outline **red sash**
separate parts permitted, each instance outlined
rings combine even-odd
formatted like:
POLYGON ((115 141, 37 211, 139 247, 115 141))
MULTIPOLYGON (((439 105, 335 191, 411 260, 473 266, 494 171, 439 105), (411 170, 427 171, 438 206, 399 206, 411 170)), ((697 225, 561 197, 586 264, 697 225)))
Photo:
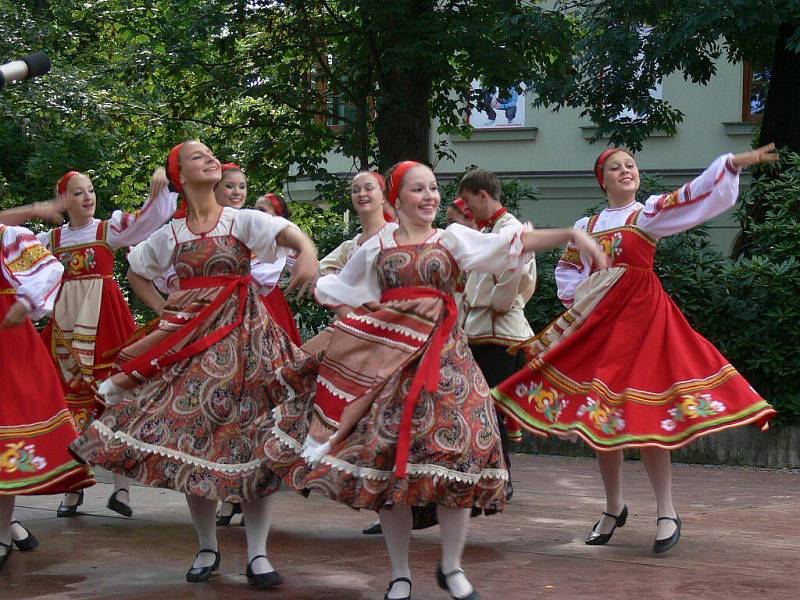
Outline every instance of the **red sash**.
POLYGON ((215 299, 186 324, 166 337, 153 348, 122 365, 120 369, 127 374, 139 379, 149 379, 159 372, 175 363, 200 353, 224 338, 243 322, 244 310, 251 281, 250 275, 244 276, 213 276, 182 279, 180 285, 181 290, 189 289, 223 287, 215 299), (198 328, 220 307, 238 291, 238 310, 236 320, 231 324, 216 330, 173 353, 169 352, 185 338, 198 328))
POLYGON ((392 301, 431 297, 438 297, 444 301, 444 317, 433 331, 430 343, 420 361, 408 395, 404 399, 396 453, 395 478, 406 478, 411 438, 411 429, 415 404, 421 390, 425 386, 426 391, 433 393, 437 391, 441 375, 441 355, 445 343, 456 324, 458 312, 453 296, 434 288, 420 287, 389 288, 382 294, 381 303, 392 301))

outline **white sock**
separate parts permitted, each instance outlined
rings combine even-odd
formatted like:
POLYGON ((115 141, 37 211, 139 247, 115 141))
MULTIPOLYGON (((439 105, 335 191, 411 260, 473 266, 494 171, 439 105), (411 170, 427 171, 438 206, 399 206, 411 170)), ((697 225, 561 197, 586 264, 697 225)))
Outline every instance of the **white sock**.
POLYGON ((116 473, 113 474, 115 491, 117 491, 117 499, 121 502, 130 505, 130 481, 126 476, 116 473))
POLYGON ((268 555, 266 547, 271 521, 271 514, 274 503, 274 494, 269 496, 241 504, 244 517, 248 551, 248 562, 253 560, 256 556, 263 555, 251 564, 252 573, 258 574, 267 573, 275 570, 268 558, 263 557, 268 555))
MULTIPOLYGON (((461 568, 461 560, 466 539, 467 527, 471 511, 469 508, 462 509, 445 507, 438 504, 437 512, 440 528, 440 536, 442 549, 441 568, 444 574, 449 574, 461 568)), ((447 581, 451 594, 458 597, 467 596, 473 591, 473 587, 463 573, 457 573, 447 578, 447 581)))
MULTIPOLYGON (((186 499, 198 538, 200 549, 218 550, 216 534, 216 501, 187 494, 186 499)), ((215 556, 210 553, 202 553, 196 559, 193 564, 194 567, 209 567, 215 562, 215 556)))
MULTIPOLYGON (((399 504, 389 509, 383 509, 379 512, 379 516, 385 541, 392 565, 392 580, 401 577, 411 578, 409 563, 409 546, 413 519, 410 505, 399 504)), ((398 598, 404 598, 410 595, 410 586, 404 582, 399 582, 390 589, 387 596, 389 599, 398 598)))

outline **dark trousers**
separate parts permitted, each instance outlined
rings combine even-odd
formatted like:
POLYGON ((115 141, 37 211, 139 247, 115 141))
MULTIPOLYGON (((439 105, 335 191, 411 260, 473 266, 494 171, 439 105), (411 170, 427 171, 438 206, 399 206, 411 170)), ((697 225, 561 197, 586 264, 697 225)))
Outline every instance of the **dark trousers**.
MULTIPOLYGON (((507 347, 492 344, 469 345, 475 360, 482 372, 490 388, 496 386, 522 368, 525 363, 524 353, 520 352, 513 356, 507 353, 507 347)), ((505 415, 495 407, 504 458, 510 474, 511 461, 510 456, 510 444, 507 429, 505 423, 505 415)))

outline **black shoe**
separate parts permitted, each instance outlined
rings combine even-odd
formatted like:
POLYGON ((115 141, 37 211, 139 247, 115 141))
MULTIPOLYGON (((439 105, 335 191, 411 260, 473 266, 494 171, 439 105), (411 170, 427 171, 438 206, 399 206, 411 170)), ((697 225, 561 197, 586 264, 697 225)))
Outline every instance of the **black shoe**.
POLYGON ((628 515, 627 505, 625 505, 619 516, 604 512, 602 514, 615 519, 615 525, 609 533, 602 534, 595 531, 601 521, 599 521, 594 525, 590 534, 585 541, 585 545, 604 545, 608 543, 617 527, 622 527, 625 525, 628 515))
POLYGON ((514 493, 513 485, 511 479, 509 479, 506 484, 506 490, 505 488, 506 497, 506 501, 508 502, 512 500, 514 493))
POLYGON ((656 539, 654 543, 653 550, 656 553, 662 553, 667 551, 676 545, 680 539, 681 529, 681 521, 679 515, 674 518, 670 517, 657 517, 657 523, 662 520, 666 520, 673 521, 676 525, 676 529, 670 537, 662 539, 656 539))
POLYGON ((214 563, 208 567, 196 567, 192 566, 186 574, 186 581, 194 583, 203 582, 207 581, 215 570, 219 567, 220 561, 220 556, 219 552, 211 549, 201 549, 196 556, 198 556, 203 553, 213 553, 215 557, 214 563))
POLYGON ((119 492, 124 491, 129 494, 128 490, 124 489, 115 490, 113 494, 109 498, 107 505, 108 508, 126 517, 132 517, 133 512, 129 505, 119 500, 117 496, 119 492))
POLYGON ((474 590, 468 595, 459 597, 455 596, 450 590, 447 579, 452 576, 460 573, 464 573, 463 569, 459 568, 447 574, 443 572, 440 565, 438 565, 436 574, 437 582, 440 588, 448 592, 454 600, 480 600, 479 594, 474 590))
POLYGON ((283 583, 283 579, 279 572, 275 570, 265 573, 261 573, 257 574, 252 571, 252 563, 259 558, 268 558, 264 555, 258 555, 251 560, 248 564, 246 572, 247 579, 249 584, 253 585, 259 589, 267 589, 281 585, 283 583))
POLYGON ((377 535, 383 533, 382 528, 380 521, 377 521, 368 527, 362 530, 362 534, 369 535, 377 535))
POLYGON ((11 544, 7 544, 0 542, 0 546, 4 547, 6 550, 5 554, 0 558, 0 571, 6 563, 12 550, 11 544))
POLYGON ((39 543, 38 539, 17 520, 13 520, 10 524, 11 525, 17 524, 28 533, 27 537, 21 540, 13 540, 14 546, 15 544, 20 551, 30 551, 38 547, 39 543))
POLYGON ((242 512, 240 503, 232 503, 232 511, 230 515, 224 515, 220 512, 217 512, 216 519, 216 526, 228 526, 235 515, 242 512))
POLYGON ((70 517, 76 515, 78 507, 82 505, 84 500, 84 493, 82 489, 79 493, 79 495, 77 503, 72 505, 67 505, 62 501, 59 506, 57 510, 57 517, 70 517))
POLYGON ((391 599, 392 600, 410 600, 411 596, 410 591, 412 583, 410 579, 405 577, 400 577, 390 581, 390 582, 383 600, 389 600, 389 593, 395 583, 400 582, 406 582, 409 586, 409 595, 401 598, 391 599))

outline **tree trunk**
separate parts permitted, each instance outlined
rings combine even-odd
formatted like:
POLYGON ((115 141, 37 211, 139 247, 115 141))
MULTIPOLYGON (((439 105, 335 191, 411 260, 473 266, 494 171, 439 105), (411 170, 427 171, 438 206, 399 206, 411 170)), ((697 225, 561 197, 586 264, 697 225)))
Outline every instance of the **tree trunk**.
POLYGON ((431 92, 431 80, 421 72, 396 72, 385 79, 390 82, 387 87, 383 87, 381 96, 377 99, 375 129, 379 149, 378 162, 379 169, 384 171, 397 162, 404 160, 414 160, 428 164, 430 159, 430 115, 428 102, 431 92))
POLYGON ((800 153, 800 81, 800 54, 787 48, 787 43, 797 28, 798 23, 784 23, 779 28, 776 41, 773 65, 759 141, 760 146, 773 141, 778 147, 800 153))

